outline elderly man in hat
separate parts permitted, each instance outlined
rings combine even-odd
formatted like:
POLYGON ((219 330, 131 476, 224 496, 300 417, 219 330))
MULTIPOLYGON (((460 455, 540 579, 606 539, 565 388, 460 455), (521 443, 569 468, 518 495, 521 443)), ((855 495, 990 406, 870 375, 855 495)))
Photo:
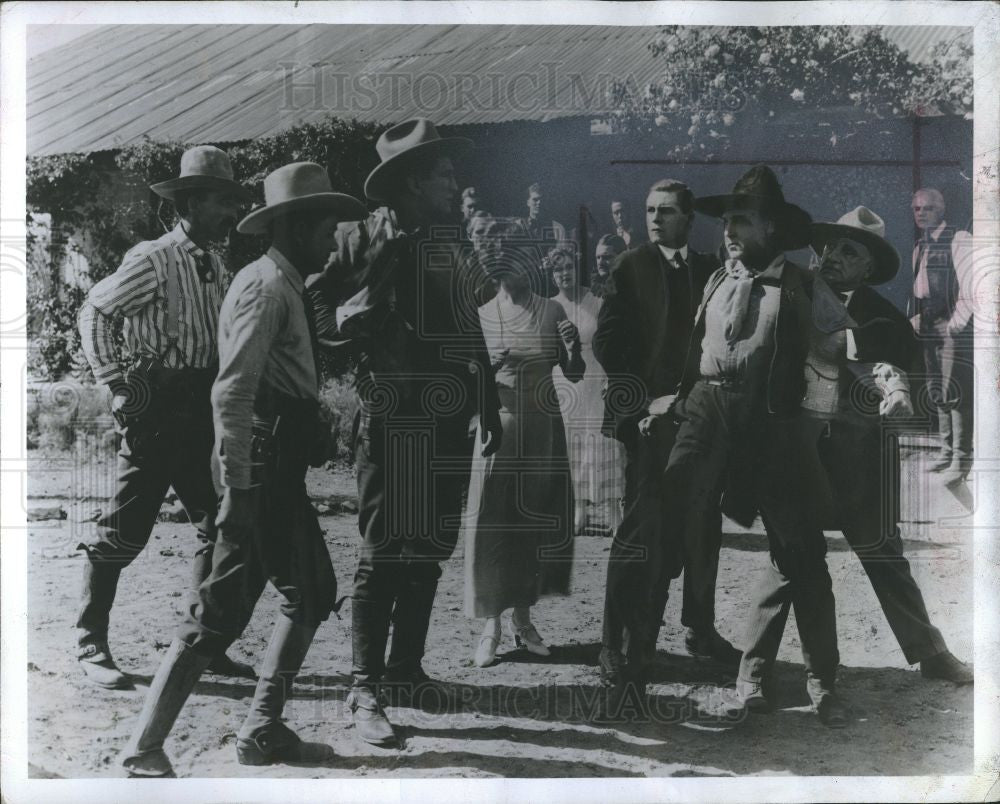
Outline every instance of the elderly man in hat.
MULTIPOLYGON (((725 264, 708 280, 696 320, 694 342, 701 345, 681 384, 682 400, 673 412, 681 423, 666 471, 669 498, 683 524, 686 554, 698 554, 717 528, 719 497, 724 487, 736 497, 726 509, 744 521, 760 510, 767 530, 771 559, 768 572, 787 580, 780 593, 765 598, 768 583, 757 597, 757 608, 793 605, 808 676, 808 690, 823 724, 843 726, 846 715, 833 687, 839 659, 832 583, 825 560, 826 546, 823 534, 810 515, 803 478, 789 468, 793 445, 793 424, 805 389, 804 366, 811 335, 811 276, 783 253, 808 244, 810 217, 805 211, 786 201, 776 176, 765 166, 755 166, 737 182, 731 194, 699 198, 695 210, 724 221, 725 264)), ((758 634, 749 633, 737 690, 749 710, 759 710, 766 658, 757 654, 758 634)))
POLYGON ((281 167, 264 178, 265 206, 251 213, 238 224, 241 234, 270 234, 271 248, 237 274, 220 311, 219 373, 211 392, 223 492, 218 518, 219 536, 211 572, 154 677, 136 728, 121 761, 132 776, 169 776, 173 770, 162 747, 183 705, 217 647, 243 631, 268 580, 285 599, 265 655, 250 712, 236 737, 237 761, 249 765, 319 761, 331 753, 325 745, 305 743, 280 720, 284 704, 319 625, 336 609, 337 583, 322 532, 305 490, 306 467, 322 464, 322 426, 318 417, 318 370, 315 329, 303 280, 323 268, 334 245, 338 220, 355 218, 365 211, 359 200, 332 191, 326 168, 306 161, 281 167))
MULTIPOLYGON (((225 284, 222 259, 206 250, 209 243, 225 239, 237 220, 238 205, 249 201, 249 193, 235 180, 227 153, 211 146, 198 146, 183 153, 179 177, 153 185, 151 190, 174 204, 180 219, 175 229, 156 240, 139 243, 126 254, 118 270, 92 287, 78 318, 82 345, 97 380, 111 388, 113 413, 122 436, 116 492, 97 524, 95 539, 79 546, 86 551, 82 605, 77 619, 79 664, 90 682, 108 689, 132 689, 131 679, 117 667, 108 645, 109 619, 121 573, 146 546, 167 489, 173 486, 200 538, 193 565, 194 587, 198 586, 211 569, 217 501, 210 466, 213 432, 209 395, 217 364, 217 321, 225 284), (118 316, 124 318, 125 360, 116 355, 113 327, 118 316)), ((227 658, 224 646, 209 668, 213 672, 254 678, 253 669, 227 658)))
MULTIPOLYGON (((898 522, 899 454, 888 417, 912 415, 907 374, 917 349, 908 319, 871 287, 891 280, 899 270, 900 257, 884 236, 885 226, 881 218, 866 207, 857 207, 834 223, 815 223, 812 227, 812 247, 820 256, 819 275, 834 294, 817 285, 813 295, 814 326, 806 368, 806 392, 802 403, 803 415, 795 422, 798 446, 793 457, 813 488, 814 509, 824 520, 825 529, 838 528, 861 561, 892 630, 908 662, 920 664, 922 676, 964 684, 973 682, 973 672, 950 653, 939 630, 931 624, 921 592, 904 555, 898 522)), ((776 656, 788 607, 757 610, 762 619, 752 630, 767 640, 771 663, 776 656)), ((773 572, 768 579, 780 581, 773 572)))
POLYGON ((365 194, 381 206, 366 219, 340 227, 338 246, 325 270, 311 286, 321 339, 354 354, 360 410, 355 451, 359 494, 359 526, 363 541, 352 597, 353 649, 353 688, 349 699, 359 737, 377 746, 394 745, 395 737, 378 694, 384 685, 402 702, 421 700, 429 681, 421 666, 442 561, 451 556, 457 540, 463 493, 469 481, 472 449, 470 425, 477 414, 480 418, 484 454, 492 454, 499 446, 502 431, 492 370, 479 325, 475 295, 483 277, 465 275, 458 245, 448 233, 458 190, 452 158, 472 146, 467 139, 440 137, 430 120, 417 118, 386 130, 375 145, 381 162, 366 179, 365 194), (392 640, 387 662, 386 649, 391 626, 392 640))

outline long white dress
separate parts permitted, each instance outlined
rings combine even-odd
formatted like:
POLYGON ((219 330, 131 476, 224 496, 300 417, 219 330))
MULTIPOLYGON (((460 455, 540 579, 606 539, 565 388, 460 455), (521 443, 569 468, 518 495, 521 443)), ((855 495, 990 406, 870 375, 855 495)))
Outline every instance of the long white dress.
POLYGON ((558 366, 553 370, 554 380, 564 424, 576 499, 598 504, 617 501, 624 494, 624 448, 620 441, 602 435, 601 430, 604 413, 603 391, 607 376, 594 356, 593 341, 603 300, 586 290, 578 301, 573 301, 560 292, 554 299, 563 307, 567 317, 578 328, 586 370, 583 379, 575 384, 568 381, 558 366))

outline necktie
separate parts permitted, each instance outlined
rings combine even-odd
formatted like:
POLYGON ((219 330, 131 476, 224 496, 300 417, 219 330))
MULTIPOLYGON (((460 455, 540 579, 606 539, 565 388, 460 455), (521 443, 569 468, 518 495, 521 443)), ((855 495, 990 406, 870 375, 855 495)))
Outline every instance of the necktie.
POLYGON ((303 290, 302 299, 310 340, 317 385, 317 391, 320 384, 321 371, 317 331, 314 308, 308 290, 303 290))
POLYGON ((676 251, 674 255, 674 260, 676 268, 686 271, 687 265, 680 251, 676 251))

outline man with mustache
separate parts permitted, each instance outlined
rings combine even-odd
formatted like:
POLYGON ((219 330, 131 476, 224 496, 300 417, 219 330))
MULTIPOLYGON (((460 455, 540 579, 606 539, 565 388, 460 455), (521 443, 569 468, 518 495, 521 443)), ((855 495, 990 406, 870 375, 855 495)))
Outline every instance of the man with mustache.
MULTIPOLYGON (((145 548, 166 492, 172 485, 198 533, 199 541, 193 564, 193 584, 196 589, 211 570, 217 501, 210 465, 214 436, 209 395, 217 366, 217 325, 225 284, 223 259, 207 250, 208 243, 225 240, 236 223, 239 205, 250 202, 249 192, 234 179, 227 153, 211 146, 199 146, 183 152, 180 177, 152 185, 152 190, 175 205, 180 220, 174 229, 156 240, 139 243, 127 253, 117 271, 93 286, 80 312, 79 323, 82 345, 96 379, 112 391, 112 411, 122 438, 118 461, 118 486, 107 510, 97 522, 96 539, 79 546, 87 551, 81 608, 77 622, 80 666, 91 683, 109 689, 132 689, 131 679, 117 667, 108 646, 108 625, 120 574, 145 548), (125 363, 116 358, 113 329, 116 316, 124 317, 125 363)), ((210 672, 254 678, 253 668, 227 658, 224 648, 208 667, 210 672)))
MULTIPOLYGON (((453 158, 472 147, 469 139, 440 137, 431 121, 417 117, 386 130, 375 145, 382 162, 366 178, 365 194, 381 206, 366 219, 341 226, 329 264, 310 286, 320 339, 331 347, 346 349, 357 363, 356 385, 360 406, 355 453, 359 498, 359 527, 363 543, 352 594, 353 684, 349 702, 358 735, 367 742, 382 747, 396 745, 396 737, 384 711, 380 691, 396 692, 397 702, 418 701, 434 686, 421 667, 442 562, 450 558, 457 541, 463 494, 468 485, 473 445, 469 421, 478 414, 484 442, 475 446, 488 456, 499 447, 502 430, 493 373, 479 324, 476 297, 485 277, 463 259, 450 225, 458 191, 453 158)), ((435 701, 447 690, 434 690, 435 701)))
MULTIPOLYGON (((771 560, 758 593, 750 625, 760 623, 766 611, 793 605, 807 671, 807 688, 822 723, 835 728, 846 724, 846 712, 834 689, 839 657, 832 583, 825 560, 826 542, 809 511, 808 488, 803 477, 790 466, 795 450, 793 426, 805 391, 804 367, 810 341, 812 278, 805 269, 786 259, 785 252, 808 244, 810 217, 804 210, 786 201, 776 175, 766 166, 755 166, 736 182, 732 193, 698 199, 694 207, 701 213, 723 219, 726 262, 708 281, 694 327, 698 371, 684 376, 680 400, 673 413, 681 422, 666 472, 670 499, 681 501, 685 543, 691 550, 715 536, 720 495, 725 487, 729 503, 723 510, 746 523, 759 509, 766 527, 771 560)), ((765 710, 770 657, 767 639, 750 627, 736 689, 748 711, 765 710)))
MULTIPOLYGON (((949 651, 939 630, 931 624, 924 600, 904 555, 899 523, 899 455, 896 439, 891 436, 891 416, 912 415, 907 374, 916 353, 916 343, 907 318, 872 287, 892 280, 900 266, 899 255, 884 237, 885 225, 881 218, 866 207, 857 207, 834 223, 815 223, 812 227, 812 247, 821 257, 819 275, 834 294, 817 291, 813 295, 814 328, 806 368, 806 392, 796 429, 798 446, 794 459, 815 490, 812 499, 825 529, 839 529, 863 565, 888 622, 909 664, 919 663, 923 677, 973 684, 973 672, 949 651)), ((752 630, 770 640, 771 662, 776 654, 788 608, 759 610, 765 618, 752 630)))

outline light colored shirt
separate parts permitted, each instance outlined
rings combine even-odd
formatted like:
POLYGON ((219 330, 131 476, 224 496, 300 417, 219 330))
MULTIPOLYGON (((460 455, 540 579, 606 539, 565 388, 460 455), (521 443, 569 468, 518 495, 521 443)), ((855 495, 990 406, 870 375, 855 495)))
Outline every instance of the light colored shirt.
POLYGON ((671 248, 658 243, 658 245, 661 253, 666 259, 668 263, 671 267, 675 267, 675 255, 679 253, 686 263, 687 262, 688 256, 688 246, 686 244, 678 249, 671 248))
POLYGON ((218 317, 224 290, 224 267, 220 257, 207 253, 189 239, 181 223, 157 240, 141 242, 126 253, 119 268, 92 288, 80 311, 79 320, 82 347, 97 381, 108 384, 123 380, 124 368, 115 357, 113 326, 116 315, 124 316, 123 333, 127 352, 159 359, 168 368, 209 368, 216 361, 218 317), (167 332, 167 274, 175 272, 178 293, 176 349, 170 348, 167 332), (210 261, 212 276, 210 281, 201 281, 197 266, 198 259, 210 261))
MULTIPOLYGON (((971 317, 974 308, 975 296, 973 263, 974 251, 971 233, 961 230, 956 230, 951 245, 951 254, 959 289, 955 307, 950 324, 951 329, 962 330, 971 317)), ((912 261, 915 274, 913 293, 916 299, 926 299, 930 297, 929 281, 927 267, 928 249, 924 248, 922 254, 919 242, 913 248, 912 261)), ((936 242, 947 227, 947 222, 943 221, 930 235, 931 241, 936 242)))
POLYGON ((318 385, 312 344, 303 297, 303 279, 283 255, 273 247, 266 254, 240 271, 235 277, 222 305, 219 330, 219 372, 212 391, 217 453, 222 470, 222 481, 228 487, 246 489, 250 487, 250 466, 251 436, 255 402, 261 385, 265 384, 284 395, 304 399, 317 399, 318 385))
POLYGON ((763 271, 753 276, 742 324, 736 336, 731 339, 726 337, 726 325, 731 320, 730 311, 742 281, 729 272, 712 296, 705 310, 705 329, 699 373, 706 379, 726 379, 757 383, 765 382, 769 363, 774 351, 774 329, 776 324, 781 294, 780 282, 783 273, 785 258, 782 254, 763 271))

